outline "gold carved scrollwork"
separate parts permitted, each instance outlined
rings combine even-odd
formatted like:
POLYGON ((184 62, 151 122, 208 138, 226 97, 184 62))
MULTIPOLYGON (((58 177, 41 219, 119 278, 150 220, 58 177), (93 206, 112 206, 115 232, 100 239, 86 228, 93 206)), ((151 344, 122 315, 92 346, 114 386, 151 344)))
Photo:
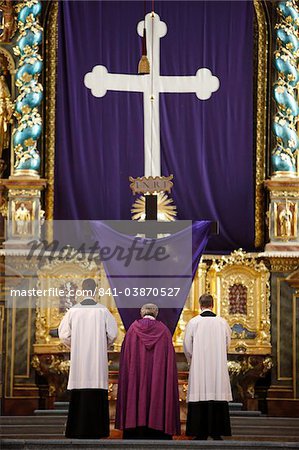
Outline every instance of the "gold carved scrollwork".
POLYGON ((0 213, 3 217, 7 217, 8 213, 8 202, 7 197, 2 197, 0 207, 0 213))
POLYGON ((51 370, 55 373, 59 374, 63 374, 67 375, 69 372, 70 365, 70 361, 69 360, 65 360, 58 358, 53 355, 51 355, 51 362, 49 366, 50 370, 51 370))
MULTIPOLYGON (((68 296, 67 291, 69 286, 74 291, 81 290, 82 281, 86 278, 95 278, 98 288, 102 287, 104 291, 108 291, 109 285, 103 266, 98 266, 94 261, 86 259, 82 260, 75 257, 63 260, 59 257, 47 260, 43 266, 38 270, 37 275, 38 288, 48 293, 39 300, 36 312, 36 330, 34 350, 37 354, 48 353, 58 353, 62 352, 67 353, 69 350, 60 343, 59 339, 51 336, 50 331, 58 327, 64 314, 69 307, 83 299, 80 297, 68 296)), ((114 345, 114 349, 119 352, 125 331, 124 327, 112 296, 108 294, 101 296, 100 302, 106 306, 113 314, 117 322, 119 331, 117 340, 114 345)), ((98 295, 95 300, 99 300, 98 295)))
POLYGON ((36 343, 42 344, 45 343, 49 343, 50 340, 48 324, 47 323, 47 316, 44 311, 40 308, 37 308, 36 315, 36 333, 35 335, 36 343))
MULTIPOLYGON (((37 273, 38 281, 38 288, 49 293, 39 300, 38 306, 36 312, 36 332, 35 349, 46 344, 55 343, 57 347, 57 351, 61 350, 59 340, 50 336, 50 330, 58 327, 64 313, 66 309, 61 308, 61 299, 57 292, 62 292, 62 287, 68 283, 72 283, 79 289, 84 278, 88 277, 97 278, 98 267, 94 262, 86 260, 80 261, 75 257, 68 261, 64 261, 57 257, 52 260, 48 260, 40 269, 37 273)), ((76 301, 81 301, 77 297, 76 301)))
POLYGON ((224 256, 218 261, 214 260, 207 274, 207 282, 209 287, 210 293, 214 296, 216 304, 216 312, 227 320, 232 329, 232 341, 229 353, 268 354, 271 352, 270 334, 270 299, 269 272, 263 262, 258 262, 256 258, 248 255, 240 249, 234 252, 229 256, 224 256), (243 286, 246 293, 246 309, 239 310, 235 309, 236 313, 232 313, 232 309, 230 303, 230 295, 234 286, 243 286))
POLYGON ((34 189, 28 189, 30 190, 22 189, 10 189, 9 192, 10 198, 18 197, 16 198, 23 197, 31 197, 35 198, 36 197, 40 197, 41 193, 40 190, 34 189))
POLYGON ((70 365, 69 359, 64 355, 43 354, 45 355, 34 355, 31 362, 32 367, 36 370, 37 373, 43 376, 46 376, 49 384, 49 395, 52 396, 60 392, 65 392, 67 382, 70 365))
POLYGON ((279 191, 271 191, 271 198, 275 199, 278 198, 299 198, 299 191, 289 190, 291 191, 286 191, 280 190, 282 191, 277 190, 279 191))
POLYGON ((13 0, 0 0, 1 21, 0 24, 0 42, 9 42, 14 35, 17 27, 16 20, 16 13, 14 7, 13 0))
POLYGON ((34 355, 31 362, 32 367, 41 375, 44 375, 42 371, 41 370, 39 357, 36 355, 34 355))
MULTIPOLYGON (((70 361, 68 358, 67 360, 56 355, 50 355, 48 356, 47 357, 47 366, 46 368, 48 372, 50 371, 59 375, 68 375, 70 367, 70 361)), ((44 367, 43 366, 43 360, 38 355, 34 355, 31 362, 32 367, 41 375, 45 375, 46 372, 44 367)))
POLYGON ((292 258, 293 257, 285 257, 281 256, 277 257, 272 256, 274 257, 269 257, 269 261, 271 266, 271 272, 289 272, 294 270, 299 267, 297 266, 299 265, 298 258, 297 256, 292 258))
POLYGON ((228 364, 228 369, 231 376, 236 376, 240 374, 242 369, 242 366, 240 362, 236 361, 228 361, 227 366, 228 364))
POLYGON ((229 356, 228 366, 233 392, 234 401, 242 402, 245 408, 256 403, 255 387, 257 380, 264 377, 268 373, 272 366, 272 361, 271 357, 264 355, 246 355, 234 354, 229 356))

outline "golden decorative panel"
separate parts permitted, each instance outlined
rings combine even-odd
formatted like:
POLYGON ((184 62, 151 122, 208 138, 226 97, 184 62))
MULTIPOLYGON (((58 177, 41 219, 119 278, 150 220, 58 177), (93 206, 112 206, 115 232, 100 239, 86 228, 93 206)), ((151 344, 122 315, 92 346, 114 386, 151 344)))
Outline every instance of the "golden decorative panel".
POLYGON ((271 353, 270 319, 270 291, 269 280, 270 274, 263 262, 259 262, 255 257, 251 257, 241 250, 233 252, 230 256, 223 256, 218 261, 214 260, 207 274, 207 282, 210 293, 215 297, 215 312, 226 319, 232 329, 232 341, 229 353, 261 354, 263 355, 271 353))
MULTIPOLYGON (((60 343, 59 339, 51 336, 49 331, 57 328, 66 310, 72 306, 76 302, 80 301, 80 298, 73 299, 67 295, 68 288, 76 289, 80 289, 83 279, 87 277, 95 278, 98 286, 103 288, 104 292, 108 292, 109 284, 106 274, 102 265, 98 266, 93 262, 72 260, 67 262, 61 260, 58 258, 48 262, 38 271, 37 278, 38 288, 54 294, 42 298, 36 309, 36 329, 34 351, 36 354, 47 353, 58 353, 67 351, 65 347, 60 343), (58 290, 67 292, 57 297, 58 290)), ((198 297, 205 292, 205 287, 207 267, 206 263, 200 263, 182 313, 177 326, 173 339, 174 344, 177 351, 182 351, 184 334, 185 328, 189 320, 198 313, 198 297)), ((118 325, 118 336, 114 345, 114 351, 120 351, 121 346, 125 333, 125 329, 114 300, 111 295, 107 294, 101 297, 100 302, 108 308, 114 316, 118 325)))
POLYGON ((269 219, 269 235, 270 241, 266 246, 266 251, 276 251, 274 250, 284 251, 289 250, 294 251, 298 251, 299 248, 298 237, 299 230, 297 217, 298 217, 299 193, 299 179, 283 178, 285 179, 273 179, 265 181, 265 185, 269 192, 270 196, 270 202, 268 215, 269 219))
POLYGON ((59 340, 51 337, 49 333, 51 329, 57 329, 64 313, 61 302, 64 301, 67 307, 67 298, 64 296, 58 296, 57 292, 62 290, 70 285, 80 288, 85 277, 98 278, 98 271, 97 266, 93 263, 79 261, 74 258, 69 261, 61 260, 60 257, 47 262, 37 273, 38 288, 49 294, 38 300, 38 305, 36 309, 36 324, 35 351, 41 350, 39 348, 50 345, 51 349, 54 344, 58 344, 59 340))
MULTIPOLYGON (((94 261, 76 259, 75 257, 67 261, 58 257, 47 261, 40 269, 37 274, 37 288, 47 292, 47 295, 39 300, 36 310, 36 329, 34 351, 36 353, 54 353, 65 352, 66 348, 60 343, 59 339, 51 336, 50 331, 58 328, 61 320, 67 309, 83 299, 70 294, 81 289, 82 281, 86 278, 95 278, 98 287, 102 287, 106 292, 109 286, 108 281, 102 266, 99 267, 94 261)), ((124 328, 114 301, 112 296, 106 295, 101 297, 100 302, 106 306, 112 312, 118 323, 119 334, 114 349, 119 351, 124 333, 124 328)))
POLYGON ((15 33, 17 28, 16 17, 16 10, 12 1, 8 1, 0 0, 0 10, 1 14, 0 25, 0 42, 7 43, 12 39, 15 33))
MULTIPOLYGON (((271 253, 268 258, 271 268, 271 272, 289 272, 295 270, 299 265, 299 255, 293 257, 280 255, 276 256, 271 256, 271 253)), ((285 253, 288 255, 291 253, 285 253)))

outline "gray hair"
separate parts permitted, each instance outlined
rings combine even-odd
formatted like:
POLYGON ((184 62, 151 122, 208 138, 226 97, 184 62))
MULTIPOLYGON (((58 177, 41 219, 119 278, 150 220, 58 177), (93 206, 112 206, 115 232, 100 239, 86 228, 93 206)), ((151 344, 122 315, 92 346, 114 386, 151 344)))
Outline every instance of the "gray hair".
POLYGON ((155 318, 157 317, 159 310, 159 309, 156 304, 148 303, 142 306, 140 312, 142 318, 147 315, 149 315, 155 318))

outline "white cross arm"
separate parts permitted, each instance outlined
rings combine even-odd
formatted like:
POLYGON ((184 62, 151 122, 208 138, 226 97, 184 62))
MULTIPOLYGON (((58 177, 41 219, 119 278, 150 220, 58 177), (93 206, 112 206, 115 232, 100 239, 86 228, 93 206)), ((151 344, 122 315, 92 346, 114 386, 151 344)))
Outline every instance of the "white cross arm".
POLYGON ((125 74, 117 74, 109 73, 106 67, 102 65, 98 65, 93 67, 92 72, 87 73, 84 78, 84 83, 86 87, 90 89, 92 94, 96 97, 102 97, 106 95, 107 90, 118 91, 144 92, 146 83, 146 79, 148 76, 133 75, 125 74))
POLYGON ((202 68, 197 71, 196 76, 160 76, 160 87, 159 91, 169 93, 195 93, 199 100, 206 100, 210 98, 213 92, 215 92, 219 89, 220 83, 218 78, 212 74, 210 70, 206 68, 202 68))

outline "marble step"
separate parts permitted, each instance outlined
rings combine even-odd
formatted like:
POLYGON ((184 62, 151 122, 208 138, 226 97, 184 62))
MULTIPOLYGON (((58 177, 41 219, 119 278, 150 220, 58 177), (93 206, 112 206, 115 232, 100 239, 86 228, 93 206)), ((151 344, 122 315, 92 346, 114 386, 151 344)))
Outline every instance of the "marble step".
MULTIPOLYGON (((64 415, 62 416, 67 416, 68 412, 68 410, 35 410, 34 413, 37 416, 59 416, 64 415)), ((231 417, 259 417, 261 416, 261 412, 259 411, 231 411, 230 414, 231 417)))
MULTIPOLYGON (((40 416, 59 416, 64 415, 62 416, 67 416, 68 412, 68 410, 35 410, 33 415, 40 416)), ((261 412, 259 411, 231 411, 230 414, 231 417, 259 417, 261 416, 261 412)))
POLYGON ((236 410, 231 410, 230 408, 229 412, 231 417, 237 416, 242 417, 259 417, 262 415, 261 411, 254 411, 236 410))
POLYGON ((52 409, 40 410, 36 409, 38 410, 34 410, 34 415, 37 416, 52 416, 54 417, 65 416, 63 417, 67 416, 68 412, 68 410, 58 409, 52 409))
POLYGON ((54 409, 57 410, 68 410, 69 404, 69 402, 54 402, 54 409))
MULTIPOLYGON (((63 415, 67 415, 69 403, 67 402, 55 402, 54 405, 54 409, 50 410, 35 410, 34 413, 37 416, 48 416, 63 415)), ((242 403, 230 403, 229 405, 230 415, 233 416, 247 416, 245 417, 254 416, 261 416, 261 412, 259 411, 244 411, 240 408, 242 408, 242 403)))
POLYGON ((0 443, 1 445, 1 450, 15 449, 24 450, 67 450, 69 449, 88 450, 96 449, 111 450, 193 450, 201 449, 202 450, 292 450, 298 450, 299 446, 299 442, 251 441, 239 440, 231 441, 188 441, 184 440, 158 441, 102 440, 90 440, 44 439, 40 440, 22 439, 16 440, 6 439, 2 439, 0 443))
MULTIPOLYGON (((225 438, 224 441, 227 442, 239 441, 254 442, 258 443, 262 442, 291 443, 297 444, 297 448, 299 448, 299 438, 294 438, 290 441, 289 439, 280 437, 271 436, 266 436, 262 437, 257 435, 255 436, 240 435, 236 435, 229 438, 225 438)), ((47 435, 43 434, 42 435, 34 434, 31 435, 27 434, 17 434, 12 437, 10 434, 5 434, 1 436, 0 443, 0 448, 2 449, 1 443, 2 443, 4 439, 11 440, 22 440, 27 442, 30 440, 52 440, 69 441, 69 439, 65 438, 64 435, 58 434, 51 434, 47 435)), ((182 441, 187 442, 192 441, 191 439, 175 438, 174 441, 182 441)), ((106 441, 114 441, 117 439, 111 439, 111 438, 106 441)), ((207 442, 213 442, 210 438, 207 442)), ((105 446, 105 450, 107 449, 105 446)))
POLYGON ((229 405, 229 410, 232 411, 241 411, 243 406, 243 404, 241 403, 234 402, 230 402, 229 405))
MULTIPOLYGON (((7 425, 1 429, 0 432, 1 437, 15 437, 16 435, 29 436, 54 436, 58 435, 63 436, 65 427, 63 426, 50 425, 46 426, 38 425, 34 426, 26 425, 17 427, 13 425, 11 426, 7 425)), ((294 430, 293 428, 287 427, 279 429, 276 429, 264 427, 259 428, 255 427, 232 427, 232 436, 250 436, 286 438, 285 440, 292 441, 294 437, 294 439, 299 441, 299 434, 298 430, 294 430)))
MULTIPOLYGON (((287 425, 294 427, 299 427, 299 418, 293 417, 274 417, 263 415, 248 417, 237 416, 231 418, 231 423, 234 425, 240 425, 244 426, 246 424, 254 426, 262 426, 267 425, 275 427, 282 425, 284 426, 287 425)), ((20 424, 25 423, 31 424, 33 422, 39 424, 51 424, 66 423, 66 415, 56 415, 54 416, 0 416, 0 424, 7 424, 16 423, 20 424)))
MULTIPOLYGON (((57 410, 68 410, 69 404, 69 402, 54 402, 54 409, 57 410)), ((241 411, 243 406, 242 403, 232 402, 230 404, 229 402, 229 407, 230 411, 241 411)))
POLYGON ((281 427, 289 426, 298 429, 299 434, 299 418, 294 417, 290 418, 286 417, 278 417, 262 416, 257 417, 232 417, 231 422, 233 426, 265 426, 278 427, 283 426, 281 427))
POLYGON ((54 416, 0 416, 0 427, 4 425, 26 425, 30 424, 43 425, 55 425, 64 424, 66 421, 66 415, 56 415, 54 416))
MULTIPOLYGON (((240 436, 244 435, 249 436, 256 436, 287 437, 290 441, 293 437, 299 439, 299 428, 297 424, 281 423, 271 423, 271 421, 262 421, 262 423, 246 421, 235 423, 232 420, 232 432, 233 436, 240 436)), ((5 424, 1 423, 0 428, 0 436, 11 436, 20 435, 24 436, 29 435, 31 436, 36 435, 56 435, 58 434, 63 435, 65 427, 65 423, 61 422, 56 424, 50 423, 37 423, 33 421, 30 423, 13 423, 5 424)))
POLYGON ((11 436, 19 434, 24 435, 50 435, 57 434, 61 436, 64 432, 64 424, 43 424, 41 425, 33 423, 31 424, 21 424, 17 425, 13 424, 7 425, 0 425, 0 433, 1 437, 4 435, 9 435, 11 436))
MULTIPOLYGON (((272 428, 288 427, 297 428, 299 434, 299 418, 275 417, 264 416, 252 417, 247 417, 237 416, 231 418, 231 422, 233 427, 239 426, 242 427, 250 426, 251 427, 274 427, 272 428)), ((45 416, 0 416, 0 426, 10 425, 14 425, 18 426, 23 425, 46 425, 44 426, 53 425, 60 426, 65 424, 66 420, 66 415, 49 415, 45 416)))

